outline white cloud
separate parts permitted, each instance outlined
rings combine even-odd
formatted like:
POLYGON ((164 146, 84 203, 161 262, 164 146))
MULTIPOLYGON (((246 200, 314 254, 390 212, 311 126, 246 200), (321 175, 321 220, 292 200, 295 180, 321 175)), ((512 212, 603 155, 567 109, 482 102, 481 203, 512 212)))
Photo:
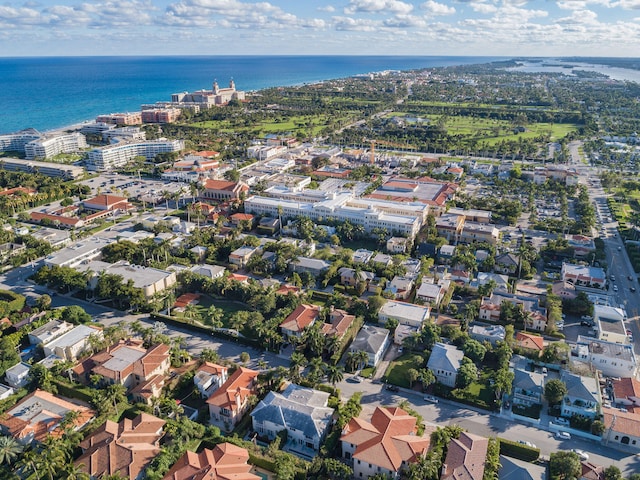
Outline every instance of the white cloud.
POLYGON ((473 2, 469 4, 472 9, 476 12, 484 14, 488 14, 496 12, 498 9, 495 5, 483 2, 473 2))
POLYGON ((397 14, 409 14, 413 9, 413 5, 397 0, 350 0, 349 5, 344 10, 345 14, 351 15, 357 13, 366 13, 385 12, 397 14))
POLYGON ((404 29, 411 28, 419 28, 424 27, 428 24, 423 18, 415 16, 409 15, 397 15, 392 18, 384 20, 383 23, 384 26, 390 28, 400 28, 404 29))
POLYGON ((327 6, 322 6, 317 8, 318 11, 328 12, 330 13, 335 11, 335 7, 334 7, 331 5, 325 5, 327 6))
POLYGON ((380 26, 379 22, 377 22, 365 19, 356 19, 348 17, 333 17, 333 25, 335 29, 339 31, 343 30, 347 31, 351 31, 372 32, 377 30, 380 26))
POLYGON ((635 10, 640 9, 640 0, 620 0, 614 3, 611 5, 622 8, 626 10, 635 10))
POLYGON ((451 6, 451 7, 441 3, 436 2, 432 0, 428 0, 421 5, 421 8, 426 11, 432 15, 450 15, 455 13, 456 11, 455 7, 451 6))
POLYGON ((560 24, 564 24, 568 26, 583 25, 591 25, 598 24, 597 18, 598 18, 597 14, 590 10, 574 10, 570 16, 558 19, 554 23, 560 24))

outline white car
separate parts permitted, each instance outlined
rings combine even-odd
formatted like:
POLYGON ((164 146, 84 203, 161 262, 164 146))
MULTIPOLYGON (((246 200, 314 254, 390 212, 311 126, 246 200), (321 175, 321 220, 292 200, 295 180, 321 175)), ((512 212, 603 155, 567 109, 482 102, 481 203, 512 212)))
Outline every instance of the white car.
POLYGON ((571 438, 571 435, 567 432, 563 431, 557 431, 555 435, 557 439, 568 440, 572 439, 571 438))
POLYGON ((519 440, 518 443, 525 445, 528 447, 533 448, 537 448, 536 445, 528 441, 523 440, 519 440))
POLYGON ((556 417, 553 422, 554 423, 558 425, 569 426, 570 424, 569 420, 565 418, 561 417, 556 417))
POLYGON ((424 398, 424 400, 429 402, 437 404, 439 400, 437 398, 432 395, 425 395, 424 398))
POLYGON ((579 456, 582 461, 586 461, 589 459, 589 455, 585 452, 583 450, 577 449, 572 449, 571 451, 579 456))

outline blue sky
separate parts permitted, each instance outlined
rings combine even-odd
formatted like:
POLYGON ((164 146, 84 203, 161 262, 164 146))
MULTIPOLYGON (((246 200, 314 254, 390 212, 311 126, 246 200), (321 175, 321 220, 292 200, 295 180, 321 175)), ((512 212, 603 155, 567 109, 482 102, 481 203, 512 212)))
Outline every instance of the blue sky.
POLYGON ((246 55, 292 54, 427 55, 549 56, 640 56, 640 0, 342 0, 279 0, 263 1, 227 0, 31 0, 21 1, 5 0, 0 6, 0 56, 65 55, 246 55))

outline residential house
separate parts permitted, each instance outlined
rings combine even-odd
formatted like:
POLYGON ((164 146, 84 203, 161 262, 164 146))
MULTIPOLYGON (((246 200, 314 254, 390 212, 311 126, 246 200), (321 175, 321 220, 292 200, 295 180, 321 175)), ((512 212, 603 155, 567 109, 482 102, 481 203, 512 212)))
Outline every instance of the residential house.
POLYGON ((29 343, 32 345, 45 344, 71 330, 74 326, 73 324, 58 320, 52 320, 44 325, 28 333, 29 343))
POLYGON ((572 283, 560 280, 561 281, 555 281, 552 286, 552 294, 559 296, 563 300, 571 300, 577 298, 576 286, 572 283))
POLYGON ((301 304, 289 315, 285 319, 280 325, 280 328, 285 338, 296 337, 300 338, 306 328, 312 325, 319 317, 321 308, 319 306, 310 304, 301 304))
POLYGON ((101 261, 94 260, 77 267, 75 269, 91 273, 88 287, 92 289, 96 289, 99 278, 102 273, 117 275, 122 277, 125 284, 131 280, 134 288, 140 289, 147 299, 151 299, 155 295, 173 287, 177 281, 175 272, 168 271, 154 268, 131 264, 125 260, 121 260, 113 264, 101 261))
POLYGON ((495 246, 498 243, 500 232, 498 228, 493 224, 468 221, 464 221, 463 228, 458 237, 458 243, 466 244, 479 243, 485 242, 495 246))
POLYGON ((640 382, 635 378, 620 378, 612 381, 611 383, 613 394, 613 403, 626 406, 624 407, 632 407, 635 412, 635 408, 640 408, 640 382))
POLYGON ((393 259, 390 255, 381 253, 377 253, 371 258, 370 262, 371 262, 375 264, 380 264, 385 266, 389 266, 393 263, 393 259))
POLYGON ((543 465, 538 465, 502 455, 500 455, 500 468, 498 472, 498 480, 547 480, 547 468, 543 465))
POLYGON ((527 314, 526 318, 527 322, 526 328, 529 330, 542 331, 546 330, 547 318, 547 313, 546 308, 540 306, 540 298, 536 296, 519 295, 502 292, 494 292, 488 297, 483 297, 479 311, 479 319, 497 323, 500 319, 501 306, 503 302, 508 302, 520 308, 527 314))
POLYGON ((458 439, 452 439, 448 445, 446 457, 442 467, 441 480, 483 480, 488 444, 488 439, 477 435, 466 432, 462 432, 458 439))
POLYGON ((596 249, 594 239, 591 237, 580 235, 571 234, 569 235, 565 235, 565 239, 566 239, 570 247, 574 249, 574 253, 576 257, 586 257, 592 253, 594 253, 596 249))
POLYGON ((103 384, 118 384, 126 387, 130 397, 137 401, 150 404, 152 399, 160 396, 165 377, 170 367, 170 346, 163 344, 158 344, 147 349, 142 346, 142 342, 135 340, 128 340, 111 347, 88 358, 74 368, 73 371, 77 378, 86 383, 90 380, 90 375, 99 375, 103 384))
POLYGON ((450 281, 446 280, 443 280, 435 284, 432 278, 424 278, 421 285, 416 292, 416 298, 427 304, 437 307, 440 303, 448 291, 450 286, 450 281))
POLYGON ((234 213, 229 217, 232 226, 236 227, 240 227, 246 230, 252 230, 255 224, 255 216, 251 214, 245 213, 234 213))
POLYGON ((17 388, 21 388, 27 385, 30 381, 29 374, 31 368, 30 364, 24 362, 20 362, 5 371, 5 378, 7 383, 12 387, 17 388))
POLYGON ((588 461, 581 461, 581 474, 578 480, 606 480, 605 474, 605 470, 604 466, 594 464, 588 461))
POLYGON ((78 358, 79 354, 85 350, 89 345, 89 337, 94 336, 100 338, 103 336, 101 328, 85 325, 79 325, 44 345, 44 355, 47 356, 54 354, 63 359, 69 361, 74 361, 78 358))
POLYGON ((335 336, 340 340, 342 339, 354 321, 356 317, 341 309, 333 309, 332 306, 329 315, 329 323, 323 324, 322 332, 326 337, 335 336))
POLYGON ((544 385, 544 375, 540 373, 527 371, 520 369, 515 369, 514 372, 513 389, 512 387, 513 395, 512 396, 514 405, 522 405, 528 407, 534 405, 542 405, 543 401, 544 385))
POLYGON ((48 392, 36 389, 0 416, 0 430, 3 434, 11 436, 26 445, 34 441, 42 443, 49 435, 58 438, 69 428, 80 429, 94 418, 97 413, 86 406, 68 401, 48 392), (60 425, 69 411, 77 412, 77 417, 73 420, 72 427, 64 427, 60 425))
POLYGON ((378 319, 379 323, 384 325, 392 318, 402 325, 407 325, 420 328, 424 322, 430 318, 431 306, 422 306, 388 299, 380 309, 378 313, 378 319))
POLYGON ((501 325, 489 325, 473 324, 470 329, 470 337, 482 343, 486 341, 495 346, 498 341, 504 341, 505 335, 505 328, 501 325))
POLYGON ((450 264, 455 253, 456 247, 453 245, 442 245, 438 252, 437 259, 439 263, 444 264, 450 264))
POLYGON ((342 431, 341 441, 343 458, 352 466, 355 478, 369 478, 377 474, 384 475, 390 478, 399 478, 400 471, 421 458, 427 451, 431 440, 428 435, 416 436, 417 429, 416 419, 401 408, 393 407, 376 407, 369 423, 357 417, 352 418, 342 431))
POLYGON ((364 325, 358 333, 356 337, 349 347, 349 352, 365 351, 368 355, 368 360, 367 364, 370 366, 376 366, 382 358, 386 350, 390 343, 389 335, 390 331, 385 328, 376 327, 371 325, 364 325))
POLYGON ((576 286, 583 286, 603 289, 606 285, 606 275, 603 269, 599 267, 594 267, 587 265, 576 265, 563 262, 561 272, 561 280, 571 283, 576 286))
POLYGON ((343 267, 338 270, 340 277, 341 284, 354 287, 359 283, 364 282, 368 288, 368 285, 374 280, 375 276, 374 272, 362 271, 358 271, 354 269, 346 267, 343 267))
POLYGON ((210 423, 217 426, 225 432, 230 432, 242 418, 250 406, 250 397, 256 395, 256 380, 259 372, 249 369, 240 366, 207 400, 210 417, 210 423))
POLYGON ((418 328, 413 326, 400 324, 394 329, 394 334, 393 343, 397 345, 403 345, 405 339, 413 336, 421 330, 418 328))
POLYGON ((197 262, 201 262, 205 259, 208 249, 207 247, 197 245, 189 249, 189 252, 193 253, 194 257, 197 262))
POLYGON ((560 378, 565 384, 567 388, 567 393, 564 397, 561 403, 561 416, 569 418, 575 415, 581 417, 595 418, 598 414, 601 403, 601 395, 598 380, 595 378, 582 376, 563 370, 560 378))
POLYGON ((259 248, 248 246, 244 246, 237 249, 230 254, 228 260, 230 264, 236 265, 240 268, 245 267, 250 259, 259 252, 259 248))
POLYGON ((495 257, 494 271, 501 274, 514 275, 517 271, 519 263, 519 259, 516 255, 507 252, 495 257))
POLYGON ((403 237, 392 237, 387 240, 386 247, 387 251, 393 254, 399 254, 407 252, 408 243, 408 239, 403 237))
POLYGON ((292 384, 289 384, 282 393, 271 391, 255 408, 251 413, 253 430, 261 437, 265 437, 271 440, 282 430, 287 430, 287 444, 283 447, 290 451, 311 457, 318 451, 330 428, 334 412, 332 408, 327 407, 329 397, 328 393, 292 384))
POLYGON ((221 180, 206 179, 202 184, 201 199, 204 201, 218 201, 222 202, 227 201, 237 201, 241 199, 241 197, 249 191, 249 187, 245 184, 221 180))
POLYGON ((193 380, 195 386, 198 390, 203 398, 208 398, 223 384, 228 380, 228 367, 209 362, 204 362, 201 366, 196 369, 193 380))
POLYGON ((461 365, 462 358, 464 357, 464 353, 453 345, 444 344, 439 342, 434 345, 426 368, 432 371, 438 382, 452 388, 456 386, 457 373, 461 365))
POLYGON ((316 259, 305 257, 298 257, 298 258, 289 263, 289 270, 293 272, 308 272, 314 276, 314 277, 318 277, 324 273, 329 268, 331 264, 323 260, 316 259))
POLYGON ((374 252, 364 249, 359 249, 353 252, 352 259, 354 263, 365 264, 369 263, 373 256, 374 252))
POLYGON ((199 275, 205 276, 212 279, 219 278, 223 277, 226 270, 224 267, 219 266, 215 265, 202 264, 200 265, 193 265, 190 269, 194 274, 199 275))
POLYGON ((519 348, 535 354, 540 355, 544 349, 544 338, 538 335, 534 335, 522 332, 517 332, 515 338, 515 345, 519 348))
POLYGON ((410 295, 412 291, 414 284, 414 278, 407 276, 395 276, 392 281, 388 283, 385 291, 390 293, 394 295, 396 299, 406 300, 410 295))
POLYGON ((488 284, 493 281, 494 285, 493 291, 500 292, 508 292, 510 287, 509 282, 508 276, 489 272, 478 272, 475 277, 471 282, 469 286, 475 290, 488 284))
POLYGON ((215 445, 213 449, 205 448, 199 453, 187 450, 164 476, 162 480, 261 480, 262 477, 250 473, 252 465, 248 464, 249 454, 246 449, 227 442, 215 445))
POLYGON ((138 480, 143 477, 145 469, 161 451, 160 441, 164 434, 163 429, 166 421, 146 413, 140 413, 133 420, 126 418, 117 423, 108 419, 80 443, 83 453, 74 463, 82 471, 88 474, 93 478, 100 478, 104 476, 118 475, 124 478, 138 480))
POLYGON ((626 345, 599 340, 595 338, 586 337, 579 335, 576 342, 574 349, 570 358, 572 363, 577 362, 585 363, 598 370, 605 376, 623 378, 636 376, 638 368, 637 360, 634 351, 633 345, 626 345))
POLYGON ((603 445, 636 453, 640 453, 640 414, 633 412, 624 412, 616 408, 604 407, 602 409, 603 421, 605 425, 605 432, 603 433, 601 442, 603 445))
POLYGON ((279 219, 275 218, 268 217, 260 218, 257 228, 258 233, 266 234, 275 235, 275 233, 279 231, 281 226, 279 219))
POLYGON ((436 223, 436 229, 439 237, 444 237, 451 244, 457 244, 465 223, 465 219, 464 215, 452 214, 446 213, 437 218, 436 223))
POLYGON ((9 397, 15 393, 15 392, 14 388, 4 384, 0 383, 0 400, 3 400, 9 397))

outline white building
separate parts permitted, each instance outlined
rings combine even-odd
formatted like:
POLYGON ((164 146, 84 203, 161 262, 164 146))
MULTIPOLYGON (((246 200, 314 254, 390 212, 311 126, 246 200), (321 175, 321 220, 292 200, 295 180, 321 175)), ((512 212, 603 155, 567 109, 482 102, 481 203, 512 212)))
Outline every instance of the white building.
POLYGON ((21 362, 11 367, 5 371, 5 378, 8 385, 14 388, 21 388, 25 386, 29 383, 29 374, 31 367, 29 363, 21 362))
POLYGON ((595 338, 586 337, 579 335, 574 348, 573 355, 570 356, 572 362, 576 361, 589 364, 593 368, 601 371, 604 376, 625 378, 628 377, 635 377, 637 370, 637 360, 632 345, 626 345, 599 340, 595 338))
POLYGON ((457 373, 461 365, 464 353, 455 346, 441 343, 435 343, 426 368, 432 371, 437 381, 452 388, 456 386, 457 373))
POLYGON ((10 171, 19 171, 29 173, 33 173, 37 172, 43 175, 53 177, 60 177, 64 179, 76 179, 84 175, 85 171, 83 167, 58 163, 12 158, 2 158, 1 168, 10 171))
POLYGON ((41 137, 41 134, 37 131, 33 129, 29 129, 18 132, 9 134, 0 135, 0 151, 4 152, 9 151, 24 152, 26 144, 41 137))
POLYGON ((48 266, 70 267, 74 268, 85 262, 97 259, 101 256, 102 250, 105 246, 113 242, 113 240, 96 237, 91 237, 51 254, 44 259, 44 264, 48 266))
POLYGON ((625 322, 626 318, 625 312, 620 308, 602 305, 594 305, 594 321, 598 339, 610 342, 625 344, 629 342, 626 332, 625 322))
POLYGON ((95 148, 89 151, 86 162, 88 169, 96 171, 109 170, 126 165, 129 161, 138 156, 143 156, 149 161, 153 160, 157 154, 183 151, 185 145, 183 140, 170 140, 164 139, 150 140, 142 142, 124 143, 119 143, 102 147, 95 148))
POLYGON ((396 319, 400 325, 408 325, 413 327, 420 328, 425 321, 429 319, 431 308, 428 306, 421 306, 408 303, 391 300, 388 300, 381 308, 378 313, 378 317, 379 323, 384 324, 390 319, 396 319))
POLYGON ((78 132, 62 134, 44 137, 39 138, 28 143, 24 147, 26 159, 31 160, 36 158, 43 159, 50 158, 62 153, 73 153, 80 152, 88 146, 84 135, 78 132))
POLYGON ((32 345, 45 344, 62 335, 72 329, 73 325, 67 322, 56 320, 51 320, 46 324, 32 331, 28 334, 30 344, 32 345))
POLYGON ((77 360, 79 354, 89 346, 89 337, 92 335, 102 338, 102 329, 95 327, 84 325, 79 325, 61 336, 44 345, 44 352, 45 356, 56 355, 62 359, 69 361, 73 361, 77 360))
POLYGON ((283 217, 294 218, 301 216, 307 217, 317 223, 322 223, 329 218, 339 222, 349 221, 352 225, 362 225, 368 233, 377 227, 401 235, 412 238, 417 234, 428 211, 428 206, 420 205, 402 204, 377 200, 361 199, 354 199, 351 193, 341 193, 330 199, 317 202, 305 202, 256 196, 248 198, 245 202, 245 212, 274 217, 278 217, 280 210, 283 217))

